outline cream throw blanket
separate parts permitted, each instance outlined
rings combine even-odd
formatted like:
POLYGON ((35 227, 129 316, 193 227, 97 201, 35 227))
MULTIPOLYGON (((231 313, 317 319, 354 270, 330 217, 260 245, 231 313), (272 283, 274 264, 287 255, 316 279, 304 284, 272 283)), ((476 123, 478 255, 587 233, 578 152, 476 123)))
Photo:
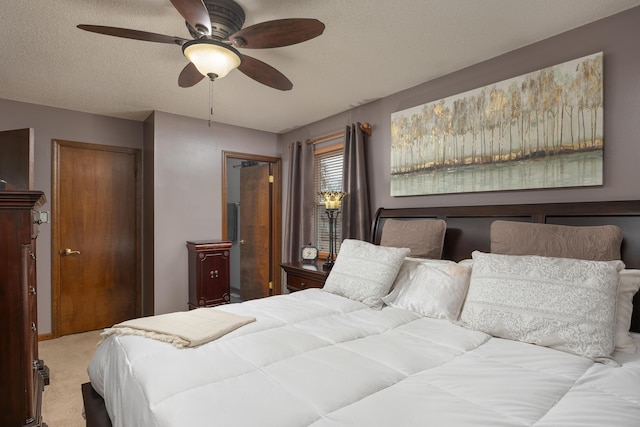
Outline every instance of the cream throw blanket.
POLYGON ((160 315, 134 319, 119 323, 110 328, 106 328, 101 334, 104 339, 113 334, 128 335, 138 335, 169 343, 179 348, 194 347, 218 338, 242 326, 255 321, 254 317, 241 316, 212 308, 200 308, 183 312, 177 312, 160 315))

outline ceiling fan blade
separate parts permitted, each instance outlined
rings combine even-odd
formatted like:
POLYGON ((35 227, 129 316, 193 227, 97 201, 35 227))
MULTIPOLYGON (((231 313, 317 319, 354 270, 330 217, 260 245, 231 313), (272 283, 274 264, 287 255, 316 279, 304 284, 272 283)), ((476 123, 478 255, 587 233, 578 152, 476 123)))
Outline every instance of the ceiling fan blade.
POLYGON ((304 18, 292 18, 290 19, 284 19, 268 21, 250 26, 240 30, 229 37, 229 39, 235 46, 243 48, 253 48, 257 49, 282 47, 299 43, 312 39, 322 34, 325 28, 324 24, 316 19, 304 18))
POLYGON ((200 82, 204 77, 197 69, 193 63, 189 62, 183 69, 180 74, 178 79, 178 83, 180 87, 185 88, 191 87, 200 82))
POLYGON ((77 28, 87 31, 101 34, 131 39, 154 42, 173 44, 181 45, 188 40, 180 37, 170 36, 148 32, 129 29, 115 27, 92 25, 82 25, 77 25, 77 28))
POLYGON ((238 68, 242 72, 249 77, 261 83, 270 87, 284 91, 292 89, 293 85, 289 79, 280 72, 271 66, 257 59, 246 55, 242 55, 242 62, 238 68))
POLYGON ((190 26, 198 32, 204 35, 211 35, 211 20, 207 8, 202 0, 171 0, 171 3, 184 18, 190 26))

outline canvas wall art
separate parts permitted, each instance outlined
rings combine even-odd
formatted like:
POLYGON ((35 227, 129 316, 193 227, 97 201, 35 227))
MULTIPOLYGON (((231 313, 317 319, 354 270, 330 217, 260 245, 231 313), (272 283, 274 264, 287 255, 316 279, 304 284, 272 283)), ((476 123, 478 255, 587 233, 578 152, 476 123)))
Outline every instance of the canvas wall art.
POLYGON ((597 53, 460 94, 393 113, 391 117, 391 195, 396 196, 588 186, 603 185, 603 53, 597 53))

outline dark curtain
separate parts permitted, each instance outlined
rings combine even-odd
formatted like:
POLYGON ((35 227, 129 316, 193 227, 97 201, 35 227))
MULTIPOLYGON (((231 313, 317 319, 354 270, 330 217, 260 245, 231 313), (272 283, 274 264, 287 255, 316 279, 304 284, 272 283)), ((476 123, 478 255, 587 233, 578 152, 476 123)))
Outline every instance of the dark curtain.
POLYGON ((369 195, 366 166, 365 147, 365 140, 366 136, 360 128, 360 122, 346 127, 343 163, 343 190, 346 194, 342 204, 342 238, 356 239, 368 241, 370 237, 371 217, 369 203, 369 195))
POLYGON ((314 187, 313 178, 313 148, 309 143, 295 142, 290 145, 289 191, 286 212, 286 219, 283 254, 283 261, 299 262, 301 247, 309 243, 314 243, 312 233, 313 228, 315 199, 313 192, 314 187))

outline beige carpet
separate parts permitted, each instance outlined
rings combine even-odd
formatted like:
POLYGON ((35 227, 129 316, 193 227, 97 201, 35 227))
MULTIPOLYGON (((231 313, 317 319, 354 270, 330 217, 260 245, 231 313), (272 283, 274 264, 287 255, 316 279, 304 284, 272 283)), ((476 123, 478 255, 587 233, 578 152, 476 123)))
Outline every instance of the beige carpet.
POLYGON ((102 330, 64 336, 56 339, 39 342, 39 356, 50 369, 50 384, 44 388, 42 412, 43 420, 50 427, 85 427, 85 422, 83 415, 83 401, 80 387, 82 383, 88 382, 87 367, 99 341, 102 330))

